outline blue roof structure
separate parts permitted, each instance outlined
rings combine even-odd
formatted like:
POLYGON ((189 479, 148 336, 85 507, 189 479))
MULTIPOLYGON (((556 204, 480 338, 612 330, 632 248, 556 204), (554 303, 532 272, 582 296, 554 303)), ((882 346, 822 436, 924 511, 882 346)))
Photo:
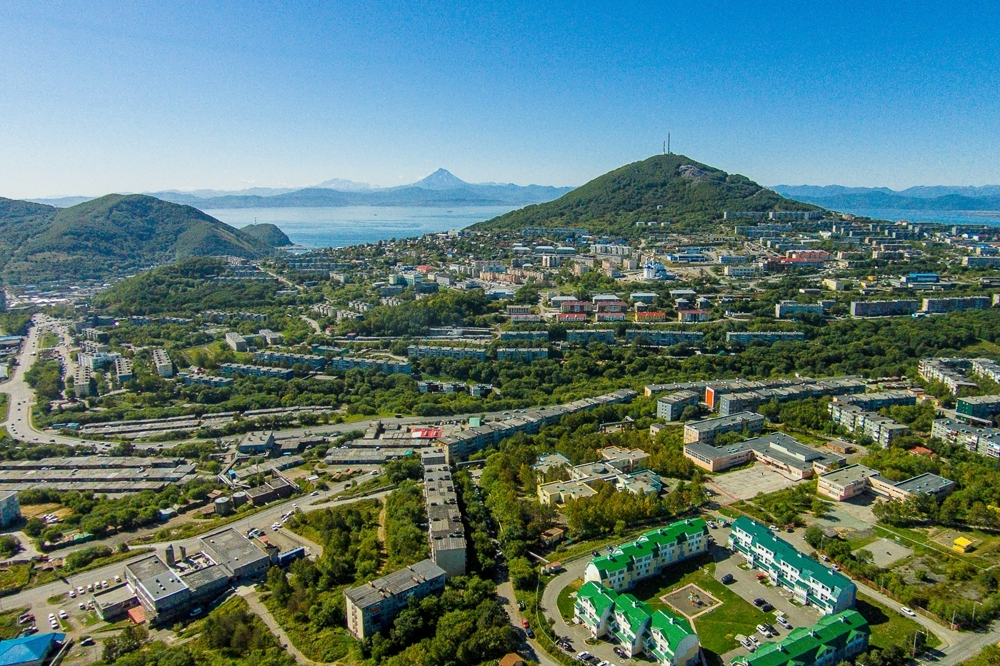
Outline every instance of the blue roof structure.
POLYGON ((54 641, 62 642, 65 638, 65 634, 59 633, 44 633, 7 640, 0 641, 0 666, 15 666, 44 659, 48 654, 54 641))

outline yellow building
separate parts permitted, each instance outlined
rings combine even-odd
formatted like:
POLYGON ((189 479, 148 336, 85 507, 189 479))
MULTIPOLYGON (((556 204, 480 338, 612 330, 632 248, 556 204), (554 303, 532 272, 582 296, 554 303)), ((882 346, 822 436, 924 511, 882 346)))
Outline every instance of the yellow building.
POLYGON ((958 537, 953 542, 952 549, 960 553, 969 553, 973 548, 973 542, 965 537, 958 537))

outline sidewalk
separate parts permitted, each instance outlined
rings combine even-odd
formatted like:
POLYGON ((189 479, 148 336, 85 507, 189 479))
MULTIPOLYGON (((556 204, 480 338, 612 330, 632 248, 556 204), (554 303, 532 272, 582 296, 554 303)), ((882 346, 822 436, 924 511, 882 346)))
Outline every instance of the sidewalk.
POLYGON ((285 650, 294 657, 297 663, 306 666, 314 666, 320 663, 313 661, 300 652, 293 644, 285 632, 268 610, 260 601, 254 587, 244 586, 237 589, 237 594, 245 599, 251 611, 258 615, 285 650))

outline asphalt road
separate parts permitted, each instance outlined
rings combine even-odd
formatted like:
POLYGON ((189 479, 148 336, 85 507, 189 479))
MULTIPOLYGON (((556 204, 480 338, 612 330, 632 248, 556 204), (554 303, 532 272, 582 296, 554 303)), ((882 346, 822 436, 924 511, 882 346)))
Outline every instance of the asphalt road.
MULTIPOLYGON (((79 619, 84 613, 77 608, 81 598, 70 599, 67 593, 71 586, 74 588, 105 580, 113 583, 115 574, 121 575, 125 565, 150 554, 146 552, 124 561, 67 577, 69 584, 61 580, 23 591, 15 595, 0 598, 0 609, 28 606, 35 615, 40 630, 46 630, 48 613, 57 613, 62 608, 70 615, 71 625, 66 631, 72 635, 80 635, 93 631, 93 627, 83 627, 79 619), (60 596, 60 603, 50 604, 48 598, 60 596)), ((344 489, 344 483, 340 483, 314 497, 310 496, 292 498, 266 507, 263 511, 228 525, 244 534, 253 527, 272 534, 271 524, 280 522, 281 516, 296 505, 304 511, 311 510, 310 504, 319 502, 344 489)), ((154 543, 143 547, 152 547, 162 557, 167 545, 184 546, 190 552, 197 552, 199 536, 165 543, 154 543)), ((282 529, 286 538, 305 547, 310 558, 322 555, 322 546, 282 529)), ((322 508, 344 505, 370 498, 383 498, 388 491, 365 497, 355 497, 323 504, 322 508)), ((104 545, 105 541, 93 541, 82 547, 104 545)), ((73 551, 68 550, 55 552, 59 557, 73 551)), ((84 595, 83 601, 89 600, 89 595, 84 595)))

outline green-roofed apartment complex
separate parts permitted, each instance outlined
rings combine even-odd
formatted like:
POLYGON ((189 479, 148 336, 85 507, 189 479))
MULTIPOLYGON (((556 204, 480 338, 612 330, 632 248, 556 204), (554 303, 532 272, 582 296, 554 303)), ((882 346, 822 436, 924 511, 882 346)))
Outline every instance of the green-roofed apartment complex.
POLYGON ((576 618, 598 638, 610 635, 617 639, 629 658, 645 653, 656 659, 661 666, 687 666, 701 662, 700 641, 687 620, 661 610, 653 612, 648 605, 629 594, 619 594, 593 581, 588 581, 579 589, 574 607, 576 618))
POLYGON ((857 611, 850 610, 822 617, 813 627, 793 629, 782 641, 765 643, 753 654, 734 659, 732 665, 762 666, 833 666, 843 661, 852 659, 868 649, 870 630, 866 621, 857 611))
POLYGON ((705 553, 708 549, 708 531, 705 521, 699 518, 675 522, 668 526, 647 532, 633 542, 620 545, 610 553, 593 559, 585 569, 584 580, 594 582, 619 593, 629 590, 641 580, 657 575, 666 567, 688 558, 705 553))
POLYGON ((855 608, 856 586, 845 576, 830 569, 800 552, 787 542, 777 537, 765 525, 741 515, 733 524, 728 544, 730 550, 741 553, 751 567, 766 572, 772 585, 779 585, 791 591, 795 600, 802 604, 813 605, 826 615, 855 608))

